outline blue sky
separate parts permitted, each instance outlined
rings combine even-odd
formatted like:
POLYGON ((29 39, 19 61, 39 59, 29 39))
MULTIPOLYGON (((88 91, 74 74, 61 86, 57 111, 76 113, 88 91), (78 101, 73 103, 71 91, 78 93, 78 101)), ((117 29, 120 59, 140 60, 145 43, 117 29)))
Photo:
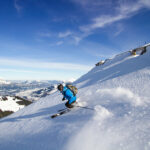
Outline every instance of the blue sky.
POLYGON ((6 0, 1 0, 0 3, 0 78, 15 80, 34 80, 32 79, 41 80, 64 80, 72 78, 78 78, 94 66, 96 62, 109 58, 119 53, 145 44, 150 42, 150 0, 81 0, 6 0))

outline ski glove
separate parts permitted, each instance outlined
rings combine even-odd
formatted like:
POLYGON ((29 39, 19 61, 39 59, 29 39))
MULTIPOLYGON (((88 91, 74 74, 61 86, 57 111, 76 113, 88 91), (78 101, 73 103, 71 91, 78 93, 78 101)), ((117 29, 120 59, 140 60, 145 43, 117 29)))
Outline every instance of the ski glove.
POLYGON ((65 97, 63 97, 62 101, 66 100, 65 99, 65 97))

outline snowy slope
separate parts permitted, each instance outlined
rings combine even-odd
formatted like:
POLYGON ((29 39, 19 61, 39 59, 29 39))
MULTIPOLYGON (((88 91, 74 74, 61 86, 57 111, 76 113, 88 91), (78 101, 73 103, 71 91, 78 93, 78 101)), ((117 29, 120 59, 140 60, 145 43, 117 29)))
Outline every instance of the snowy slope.
POLYGON ((6 118, 0 120, 0 150, 14 150, 18 149, 25 150, 150 150, 150 99, 149 101, 150 94, 149 90, 150 84, 150 47, 147 48, 148 52, 141 56, 132 56, 127 52, 119 55, 109 60, 103 65, 94 68, 75 82, 79 89, 78 98, 80 105, 88 106, 95 109, 95 111, 81 108, 76 108, 67 114, 54 119, 50 119, 50 115, 54 113, 59 109, 64 108, 64 102, 61 101, 62 95, 58 92, 56 92, 51 95, 36 102, 6 118))

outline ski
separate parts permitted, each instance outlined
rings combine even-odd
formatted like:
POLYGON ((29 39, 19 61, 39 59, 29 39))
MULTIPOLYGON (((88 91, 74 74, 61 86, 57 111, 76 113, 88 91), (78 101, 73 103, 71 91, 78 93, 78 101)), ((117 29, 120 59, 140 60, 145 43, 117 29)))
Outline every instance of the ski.
POLYGON ((58 112, 60 112, 68 109, 69 108, 65 108, 63 109, 59 109, 58 112))
POLYGON ((70 109, 65 109, 67 110, 64 110, 55 114, 52 115, 51 118, 54 118, 62 115, 67 113, 71 111, 70 109))
MULTIPOLYGON (((52 115, 51 118, 54 118, 62 115, 67 113, 71 111, 71 109, 67 108, 62 109, 58 110, 58 113, 52 115)), ((85 109, 94 110, 96 109, 84 106, 75 105, 74 107, 77 107, 85 109)))

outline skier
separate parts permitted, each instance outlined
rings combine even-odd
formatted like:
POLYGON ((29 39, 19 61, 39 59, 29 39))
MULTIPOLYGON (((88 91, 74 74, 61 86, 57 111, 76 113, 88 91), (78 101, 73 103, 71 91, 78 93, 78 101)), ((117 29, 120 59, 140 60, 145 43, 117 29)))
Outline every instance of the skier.
POLYGON ((65 106, 69 108, 73 108, 76 102, 76 97, 73 93, 69 88, 66 87, 68 86, 64 86, 61 84, 59 84, 57 88, 63 95, 64 96, 62 100, 63 101, 66 99, 69 101, 65 103, 65 106))

